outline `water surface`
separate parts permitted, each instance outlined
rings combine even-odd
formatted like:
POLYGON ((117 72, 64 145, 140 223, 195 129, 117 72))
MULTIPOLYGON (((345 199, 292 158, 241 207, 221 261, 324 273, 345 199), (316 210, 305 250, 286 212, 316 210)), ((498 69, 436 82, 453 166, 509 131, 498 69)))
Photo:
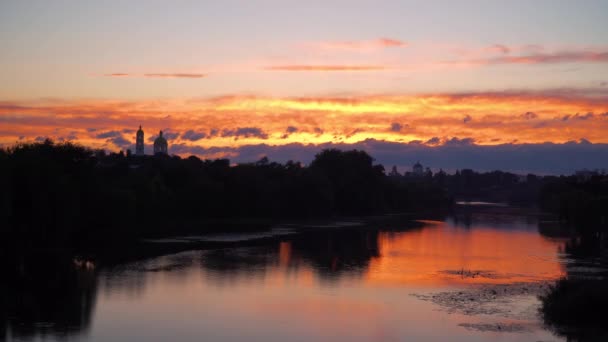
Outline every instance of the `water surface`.
POLYGON ((191 251, 102 267, 77 260, 73 270, 52 274, 62 278, 57 286, 70 289, 57 290, 47 284, 16 286, 3 291, 14 291, 18 302, 6 315, 5 333, 10 340, 143 341, 286 341, 483 341, 499 339, 503 341, 557 341, 561 339, 544 329, 537 315, 538 301, 535 286, 565 275, 564 240, 540 235, 536 216, 479 213, 440 221, 425 221, 422 228, 404 229, 394 226, 372 228, 356 227, 317 230, 283 237, 257 246, 191 251))

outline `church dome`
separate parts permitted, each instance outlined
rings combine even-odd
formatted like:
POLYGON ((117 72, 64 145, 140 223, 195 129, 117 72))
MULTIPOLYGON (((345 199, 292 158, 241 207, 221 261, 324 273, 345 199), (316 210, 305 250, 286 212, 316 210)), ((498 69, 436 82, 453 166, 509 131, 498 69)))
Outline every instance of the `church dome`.
POLYGON ((154 144, 154 154, 168 154, 168 144, 167 140, 163 137, 163 134, 162 129, 159 133, 159 136, 155 139, 154 144))

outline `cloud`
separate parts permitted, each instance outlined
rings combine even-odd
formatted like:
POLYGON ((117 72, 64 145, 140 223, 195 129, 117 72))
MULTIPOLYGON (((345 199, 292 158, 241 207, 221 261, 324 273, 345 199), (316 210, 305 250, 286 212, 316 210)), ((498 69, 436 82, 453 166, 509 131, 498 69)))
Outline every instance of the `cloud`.
POLYGON ((494 45, 487 47, 486 50, 490 52, 504 54, 508 54, 511 52, 511 48, 501 44, 494 44, 494 45))
POLYGON ((150 73, 140 74, 118 73, 112 73, 108 74, 104 74, 103 76, 110 77, 117 77, 121 78, 130 77, 135 77, 156 78, 202 78, 207 76, 207 74, 199 73, 150 73))
POLYGON ((533 53, 517 55, 506 55, 498 57, 475 59, 457 63, 484 65, 511 64, 545 64, 568 63, 580 63, 584 62, 589 63, 608 63, 608 51, 561 51, 563 52, 547 53, 533 53))
POLYGON ((337 71, 378 71, 390 69, 388 67, 380 65, 311 65, 295 64, 293 65, 283 65, 267 66, 263 70, 276 71, 337 71))
POLYGON ((385 49, 393 48, 400 48, 407 47, 408 43, 398 39, 388 38, 383 37, 378 39, 368 40, 333 41, 319 42, 312 42, 303 44, 303 46, 309 50, 324 52, 338 52, 342 51, 347 52, 373 52, 385 49))
POLYGON ((206 74, 196 73, 148 73, 143 75, 145 76, 143 77, 154 78, 202 78, 207 76, 206 74))
POLYGON ((438 137, 432 137, 432 138, 426 141, 425 144, 433 146, 434 145, 439 145, 441 143, 441 139, 438 137))
POLYGON ((292 134, 290 133, 294 133, 298 131, 298 128, 294 126, 288 126, 286 130, 286 132, 292 134))
POLYGON ((163 136, 164 138, 168 140, 173 140, 178 138, 180 134, 177 132, 172 131, 170 128, 164 128, 163 130, 162 128, 163 136))
POLYGON ((397 142, 418 141, 425 144, 435 137, 470 137, 478 144, 496 145, 503 142, 540 143, 548 140, 557 143, 585 138, 594 143, 608 143, 608 118, 602 114, 608 112, 608 88, 569 88, 534 90, 512 90, 488 92, 358 95, 290 97, 243 95, 239 94, 210 98, 138 100, 46 100, 11 102, 0 102, 0 145, 13 144, 20 136, 31 137, 42 136, 57 139, 73 132, 80 142, 94 148, 104 148, 107 139, 120 136, 121 131, 127 139, 134 140, 131 131, 142 125, 146 138, 162 129, 174 143, 210 146, 241 146, 252 143, 256 139, 262 139, 269 144, 284 145, 296 142, 317 145, 333 142, 355 143, 367 139, 374 139, 397 142), (287 126, 297 127, 297 134, 289 133, 287 126), (462 124, 468 114, 473 120, 462 124))
POLYGON ((204 132, 197 132, 193 130, 188 130, 182 134, 181 137, 183 139, 191 141, 197 141, 206 138, 208 135, 204 132))
MULTIPOLYGON (((294 160, 309 164, 317 153, 325 148, 354 149, 364 150, 374 157, 377 162, 386 166, 395 165, 409 169, 418 160, 424 165, 436 170, 441 169, 453 171, 468 168, 481 171, 503 170, 525 174, 529 172, 543 174, 571 174, 577 170, 585 168, 591 169, 608 167, 608 144, 593 144, 585 139, 561 144, 548 143, 526 144, 477 145, 470 139, 447 138, 445 144, 430 146, 418 142, 404 143, 390 142, 371 139, 352 144, 340 143, 329 143, 317 145, 294 143, 278 146, 265 144, 249 145, 238 147, 215 147, 205 148, 197 146, 191 147, 183 144, 171 150, 182 155, 195 154, 200 156, 227 157, 237 163, 251 162, 259 159, 259 155, 266 155, 272 161, 284 162, 294 160)), ((440 141, 439 137, 433 137, 433 141, 440 141)))
POLYGON ((403 126, 402 124, 395 122, 391 124, 390 129, 391 131, 396 132, 400 132, 402 130, 403 126))
POLYGON ((444 146, 460 146, 473 145, 475 141, 474 140, 473 138, 464 138, 460 139, 456 137, 454 137, 450 139, 444 141, 444 146))
POLYGON ((109 131, 101 133, 100 133, 94 136, 99 139, 113 138, 117 137, 122 136, 121 132, 117 131, 109 131))
POLYGON ((128 140, 121 136, 119 136, 107 140, 107 141, 112 143, 120 148, 125 149, 129 148, 132 144, 132 142, 128 140))
POLYGON ((574 119, 583 120, 587 120, 593 118, 595 116, 594 113, 588 112, 588 113, 581 115, 579 113, 575 114, 572 118, 574 119))
POLYGON ((234 129, 224 129, 221 134, 222 137, 249 138, 254 138, 267 139, 269 134, 264 133, 261 128, 253 127, 242 127, 234 129))
POLYGON ((465 124, 471 121, 472 119, 473 118, 469 115, 466 115, 463 119, 463 123, 465 123, 465 124))

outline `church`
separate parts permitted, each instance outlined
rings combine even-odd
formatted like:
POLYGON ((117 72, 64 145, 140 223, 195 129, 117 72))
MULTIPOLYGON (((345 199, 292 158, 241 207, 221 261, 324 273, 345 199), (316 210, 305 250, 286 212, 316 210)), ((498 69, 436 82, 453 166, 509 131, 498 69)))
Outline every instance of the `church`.
MULTIPOLYGON (((158 137, 154 141, 153 147, 154 155, 168 155, 168 143, 161 130, 158 137)), ((136 147, 135 151, 137 156, 144 156, 144 132, 140 124, 138 131, 136 133, 136 147)))

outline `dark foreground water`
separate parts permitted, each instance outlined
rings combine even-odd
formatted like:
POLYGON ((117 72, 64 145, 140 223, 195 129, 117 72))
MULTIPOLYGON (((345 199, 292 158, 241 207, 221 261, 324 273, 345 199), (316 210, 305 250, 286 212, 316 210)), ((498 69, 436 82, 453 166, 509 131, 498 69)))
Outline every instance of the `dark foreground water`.
MULTIPOLYGON (((537 297, 546 287, 546 283, 564 275, 568 266, 568 256, 563 253, 565 240, 539 234, 539 219, 535 216, 480 213, 443 221, 425 221, 424 227, 406 230, 391 226, 372 228, 327 228, 294 235, 284 235, 273 241, 255 246, 186 252, 102 267, 79 259, 60 269, 36 269, 37 275, 19 274, 20 280, 4 285, 3 336, 10 340, 129 341, 475 341, 561 341, 559 337, 544 329, 537 312, 539 304, 537 297)), ((29 267, 21 272, 33 272, 29 267)))

